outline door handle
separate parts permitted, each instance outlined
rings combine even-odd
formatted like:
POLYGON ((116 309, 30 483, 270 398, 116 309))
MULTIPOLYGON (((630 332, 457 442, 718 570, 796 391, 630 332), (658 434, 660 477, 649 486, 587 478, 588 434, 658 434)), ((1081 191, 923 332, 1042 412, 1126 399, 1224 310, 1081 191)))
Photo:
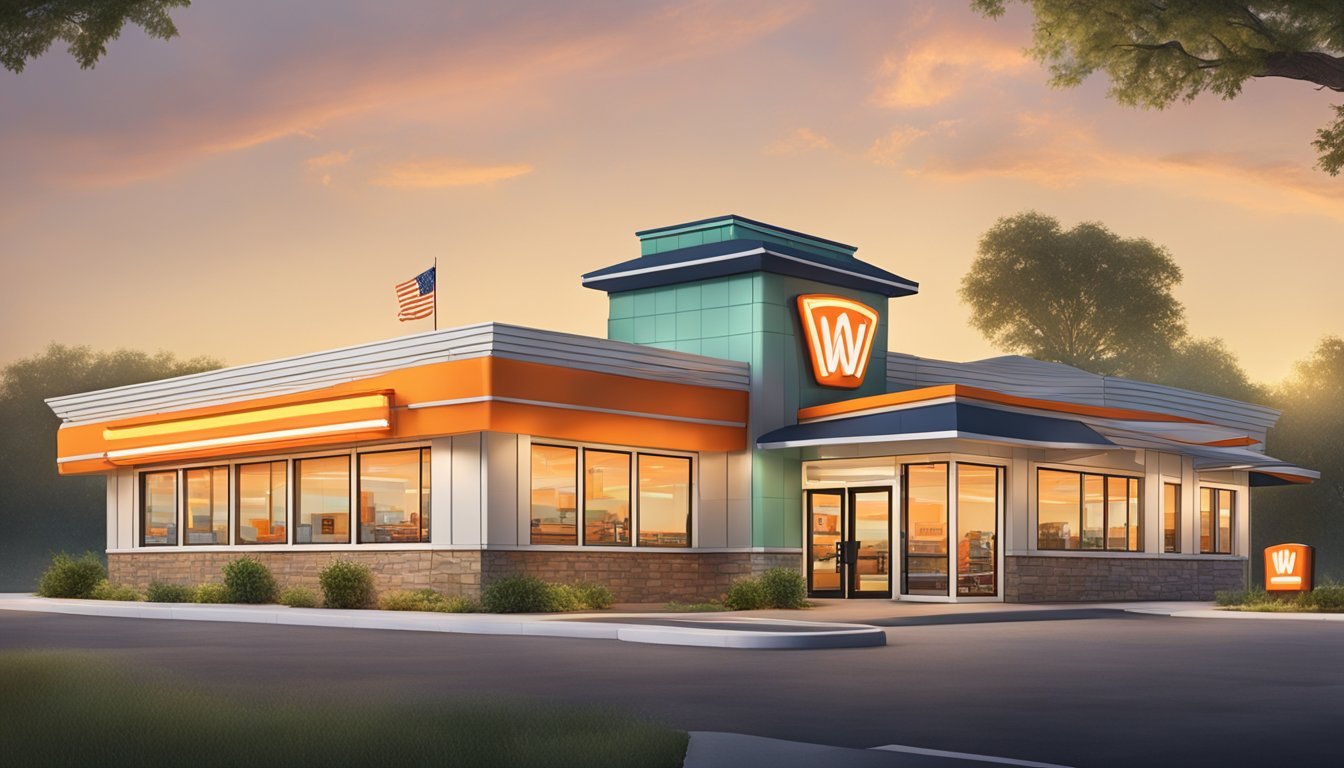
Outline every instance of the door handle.
POLYGON ((845 544, 842 540, 835 542, 835 569, 836 573, 841 573, 845 562, 845 544))

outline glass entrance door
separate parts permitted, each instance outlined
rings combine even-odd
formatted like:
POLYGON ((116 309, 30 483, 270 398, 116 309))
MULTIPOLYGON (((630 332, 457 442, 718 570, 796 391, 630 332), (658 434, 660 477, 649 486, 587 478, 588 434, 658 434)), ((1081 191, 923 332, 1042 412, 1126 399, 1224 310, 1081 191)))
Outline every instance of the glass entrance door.
POLYGON ((808 587, 810 595, 818 597, 844 597, 845 577, 843 571, 843 539, 846 529, 844 517, 844 499, 842 491, 807 491, 807 508, 809 521, 809 544, 808 587))
POLYGON ((808 586, 810 595, 818 597, 891 597, 891 490, 886 488, 808 491, 809 545, 808 586))
POLYGON ((849 564, 850 574, 847 597, 891 597, 891 490, 886 488, 873 489, 850 489, 849 494, 850 518, 853 555, 849 564))

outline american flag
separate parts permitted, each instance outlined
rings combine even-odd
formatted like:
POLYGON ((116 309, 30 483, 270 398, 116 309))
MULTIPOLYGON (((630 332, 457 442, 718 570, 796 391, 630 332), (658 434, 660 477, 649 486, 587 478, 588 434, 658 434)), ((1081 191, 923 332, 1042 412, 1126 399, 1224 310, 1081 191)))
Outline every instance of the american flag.
POLYGON ((432 267, 413 278, 396 286, 396 290, 399 306, 398 319, 404 322, 426 318, 434 314, 434 295, 436 283, 436 267, 432 267))

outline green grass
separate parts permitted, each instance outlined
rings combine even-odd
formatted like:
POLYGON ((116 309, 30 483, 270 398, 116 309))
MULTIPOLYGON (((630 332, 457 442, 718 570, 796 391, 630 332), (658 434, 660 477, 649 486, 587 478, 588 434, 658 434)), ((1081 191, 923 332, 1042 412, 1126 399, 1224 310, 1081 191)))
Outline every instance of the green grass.
POLYGON ((1304 593, 1269 593, 1262 589, 1216 593, 1215 601, 1221 609, 1237 611, 1295 613, 1344 613, 1344 585, 1327 583, 1317 586, 1312 591, 1304 593))
POLYGON ((226 695, 147 671, 132 675, 105 656, 35 651, 0 653, 0 737, 6 765, 191 766, 198 768, 247 765, 322 766, 681 766, 689 736, 621 713, 563 705, 532 705, 515 703, 418 701, 280 693, 275 686, 231 689, 226 695))
POLYGON ((683 603, 674 601, 666 603, 665 608, 671 612, 722 612, 730 610, 722 604, 717 602, 683 603))

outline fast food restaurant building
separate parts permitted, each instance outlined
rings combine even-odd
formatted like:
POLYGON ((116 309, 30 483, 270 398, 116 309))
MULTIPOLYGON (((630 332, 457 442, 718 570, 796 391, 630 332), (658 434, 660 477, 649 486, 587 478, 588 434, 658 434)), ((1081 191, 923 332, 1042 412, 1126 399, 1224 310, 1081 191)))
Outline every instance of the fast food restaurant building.
MULTIPOLYGON (((889 301, 916 293, 917 283, 857 259, 851 246, 732 215, 639 232, 640 256, 584 275, 583 285, 609 294, 605 339, 487 322, 47 401, 61 420, 57 461, 62 474, 103 474, 107 479, 107 551, 111 580, 143 588, 151 581, 189 583, 217 580, 221 564, 245 552, 263 559, 283 585, 315 585, 319 568, 337 557, 368 563, 379 590, 427 587, 469 596, 505 574, 530 573, 549 580, 606 584, 621 602, 695 601, 719 596, 733 580, 774 566, 799 569, 814 596, 949 601, 1203 599, 1248 579, 1251 486, 1312 481, 1317 473, 1276 460, 1262 451, 1278 413, 1263 406, 1011 356, 961 364, 887 351, 889 301)), ((928 329, 894 328, 897 340, 928 329)))

